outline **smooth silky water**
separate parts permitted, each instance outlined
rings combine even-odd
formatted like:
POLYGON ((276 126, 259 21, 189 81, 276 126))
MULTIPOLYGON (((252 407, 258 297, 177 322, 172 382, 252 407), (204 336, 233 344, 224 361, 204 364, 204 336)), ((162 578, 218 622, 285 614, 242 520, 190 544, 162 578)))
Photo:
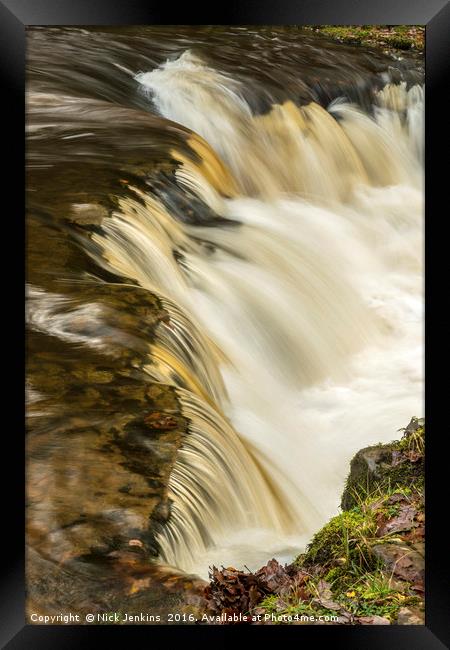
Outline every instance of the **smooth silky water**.
MULTIPOLYGON (((177 34, 175 28, 136 29, 123 37, 99 30, 84 30, 91 77, 57 70, 37 78, 28 95, 32 115, 46 105, 49 115, 34 127, 43 142, 52 114, 70 121, 72 131, 63 137, 84 138, 86 156, 92 129, 107 128, 119 139, 121 123, 77 126, 77 97, 85 95, 87 109, 97 101, 108 119, 107 103, 122 105, 127 92, 133 97, 123 116, 132 126, 133 114, 150 113, 160 134, 183 133, 183 146, 171 135, 165 143, 167 159, 175 165, 174 183, 186 200, 182 207, 172 197, 173 180, 158 192, 129 180, 126 191, 81 240, 87 259, 125 284, 141 287, 157 297, 170 318, 161 321, 141 353, 142 369, 149 381, 173 387, 188 427, 167 481, 172 515, 158 530, 159 562, 206 577, 211 564, 257 569, 273 556, 288 563, 328 518, 336 514, 350 459, 360 447, 394 438, 411 416, 423 413, 423 89, 419 59, 396 60, 371 51, 341 47, 292 29, 218 30, 212 36, 224 49, 208 49, 208 29, 177 34), (196 219, 197 203, 209 216, 207 220, 196 219), (101 76, 96 89, 94 73, 101 62, 101 76), (334 69, 342 76, 334 83, 330 78, 334 69), (258 52, 272 52, 271 58, 258 58, 258 52), (94 63, 97 50, 103 61, 94 63)), ((80 348, 107 349, 101 308, 91 302, 63 315, 64 299, 30 281, 30 324, 35 330, 78 343, 80 348), (90 320, 89 332, 71 331, 74 315, 90 320)), ((71 210, 83 211, 83 201, 70 197, 71 210)), ((35 31, 35 52, 45 51, 35 31)), ((95 283, 95 272, 89 268, 90 281, 95 283)))

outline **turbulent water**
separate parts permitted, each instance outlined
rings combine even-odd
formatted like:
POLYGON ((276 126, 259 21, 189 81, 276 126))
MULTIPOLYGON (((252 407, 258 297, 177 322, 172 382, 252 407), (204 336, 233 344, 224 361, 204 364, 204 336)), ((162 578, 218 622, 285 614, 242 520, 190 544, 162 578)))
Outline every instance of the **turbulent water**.
MULTIPOLYGON (((29 318, 31 331, 66 343, 80 359, 87 349, 109 357, 122 339, 139 355, 140 382, 171 387, 187 426, 166 477, 170 514, 156 530, 158 561, 205 576, 211 563, 256 568, 273 556, 289 561, 337 509, 350 458, 361 447, 392 438, 412 415, 422 415, 423 85, 420 59, 399 60, 375 52, 333 44, 296 29, 218 29, 137 28, 117 33, 110 30, 34 30, 30 35, 29 83, 30 199, 37 226, 29 227, 29 242, 35 237, 33 227, 70 234, 79 253, 55 253, 55 261, 33 250, 29 254, 29 318), (154 295, 165 315, 148 336, 133 323, 110 325, 100 293, 118 285, 154 295), (50 46, 62 48, 60 62, 49 56, 50 46)), ((47 433, 50 426, 41 387, 30 379, 30 399, 47 433)))

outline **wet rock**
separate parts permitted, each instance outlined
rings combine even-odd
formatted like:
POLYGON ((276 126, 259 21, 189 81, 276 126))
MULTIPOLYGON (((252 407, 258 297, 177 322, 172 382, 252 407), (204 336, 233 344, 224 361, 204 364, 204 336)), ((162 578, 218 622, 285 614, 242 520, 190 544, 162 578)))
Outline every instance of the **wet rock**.
MULTIPOLYGON (((27 562, 27 585, 29 608, 46 613, 70 610, 76 612, 89 605, 112 612, 114 603, 125 611, 127 595, 121 591, 122 577, 117 583, 108 577, 117 561, 116 553, 134 555, 149 568, 158 552, 157 534, 170 515, 170 504, 167 498, 167 484, 186 425, 181 415, 176 392, 169 386, 151 384, 147 374, 126 366, 123 362, 88 348, 74 350, 71 344, 40 333, 30 332, 28 339, 28 389, 29 393, 27 447, 27 540, 30 547, 27 562), (144 422, 145 415, 154 412, 165 427, 151 427, 144 422)), ((142 598, 144 612, 154 602, 171 602, 179 596, 159 589, 153 576, 147 589, 137 589, 132 598, 142 598)), ((97 289, 96 299, 114 303, 115 295, 101 296, 101 289, 97 289)), ((138 289, 136 298, 151 308, 151 301, 138 289)), ((125 582, 128 564, 121 561, 121 573, 125 582)), ((90 298, 91 289, 87 289, 86 299, 90 298)), ((127 296, 135 289, 127 288, 127 296)))
POLYGON ((145 424, 154 429, 168 430, 169 429, 176 429, 179 424, 177 420, 174 416, 155 411, 145 416, 144 420, 145 424))
POLYGON ((112 621, 116 624, 126 624, 122 614, 139 615, 143 612, 150 614, 152 618, 141 620, 140 624, 167 624, 169 613, 187 614, 183 624, 193 624, 205 603, 203 593, 206 583, 196 576, 184 574, 175 569, 152 565, 140 554, 136 554, 132 545, 128 551, 112 552, 106 557, 91 558, 90 561, 71 560, 62 567, 32 549, 27 549, 27 581, 30 586, 26 606, 27 620, 33 614, 50 616, 69 612, 80 615, 80 624, 85 624, 85 614, 99 615, 116 612, 120 619, 112 621))
POLYGON ((99 225, 109 214, 108 210, 99 204, 91 203, 74 203, 72 206, 72 210, 70 214, 70 220, 76 223, 87 225, 99 225))

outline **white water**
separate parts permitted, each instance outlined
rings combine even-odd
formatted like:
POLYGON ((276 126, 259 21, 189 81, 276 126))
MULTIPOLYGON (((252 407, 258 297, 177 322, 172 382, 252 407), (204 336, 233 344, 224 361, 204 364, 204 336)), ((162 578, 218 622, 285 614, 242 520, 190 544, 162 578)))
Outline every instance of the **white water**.
POLYGON ((412 415, 423 415, 423 336, 422 261, 423 232, 422 151, 423 88, 388 85, 378 96, 373 117, 339 101, 327 111, 314 104, 300 109, 289 101, 265 116, 253 117, 234 80, 209 68, 189 53, 137 78, 163 116, 186 126, 206 140, 202 166, 183 160, 177 176, 222 215, 241 226, 206 228, 182 226, 156 200, 141 194, 146 206, 125 199, 116 213, 104 223, 105 236, 95 236, 109 265, 161 295, 172 315, 172 329, 162 325, 148 374, 183 388, 179 395, 192 425, 170 486, 175 509, 172 523, 161 538, 163 560, 205 576, 211 563, 256 568, 273 556, 289 561, 337 509, 349 461, 357 450, 369 444, 393 439, 412 415), (233 198, 224 199, 206 178, 205 168, 217 166, 221 157, 233 178, 233 198), (175 262, 173 250, 182 251, 182 263, 175 262), (195 341, 193 353, 186 352, 189 338, 195 341), (215 245, 213 253, 199 239, 215 245))

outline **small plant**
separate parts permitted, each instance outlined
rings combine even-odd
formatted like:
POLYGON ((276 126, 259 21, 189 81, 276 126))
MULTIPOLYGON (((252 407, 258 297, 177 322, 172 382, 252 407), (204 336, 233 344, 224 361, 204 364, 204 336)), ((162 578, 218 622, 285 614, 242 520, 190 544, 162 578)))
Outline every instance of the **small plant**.
POLYGON ((396 619, 399 609, 407 605, 415 605, 420 599, 407 589, 406 583, 404 592, 402 592, 392 586, 391 582, 388 576, 380 570, 377 571, 364 575, 357 579, 339 599, 344 606, 356 616, 380 616, 388 619, 392 622, 396 619))
POLYGON ((399 447, 404 450, 423 456, 425 452, 425 426, 424 424, 411 431, 405 430, 405 434, 399 443, 399 447))

